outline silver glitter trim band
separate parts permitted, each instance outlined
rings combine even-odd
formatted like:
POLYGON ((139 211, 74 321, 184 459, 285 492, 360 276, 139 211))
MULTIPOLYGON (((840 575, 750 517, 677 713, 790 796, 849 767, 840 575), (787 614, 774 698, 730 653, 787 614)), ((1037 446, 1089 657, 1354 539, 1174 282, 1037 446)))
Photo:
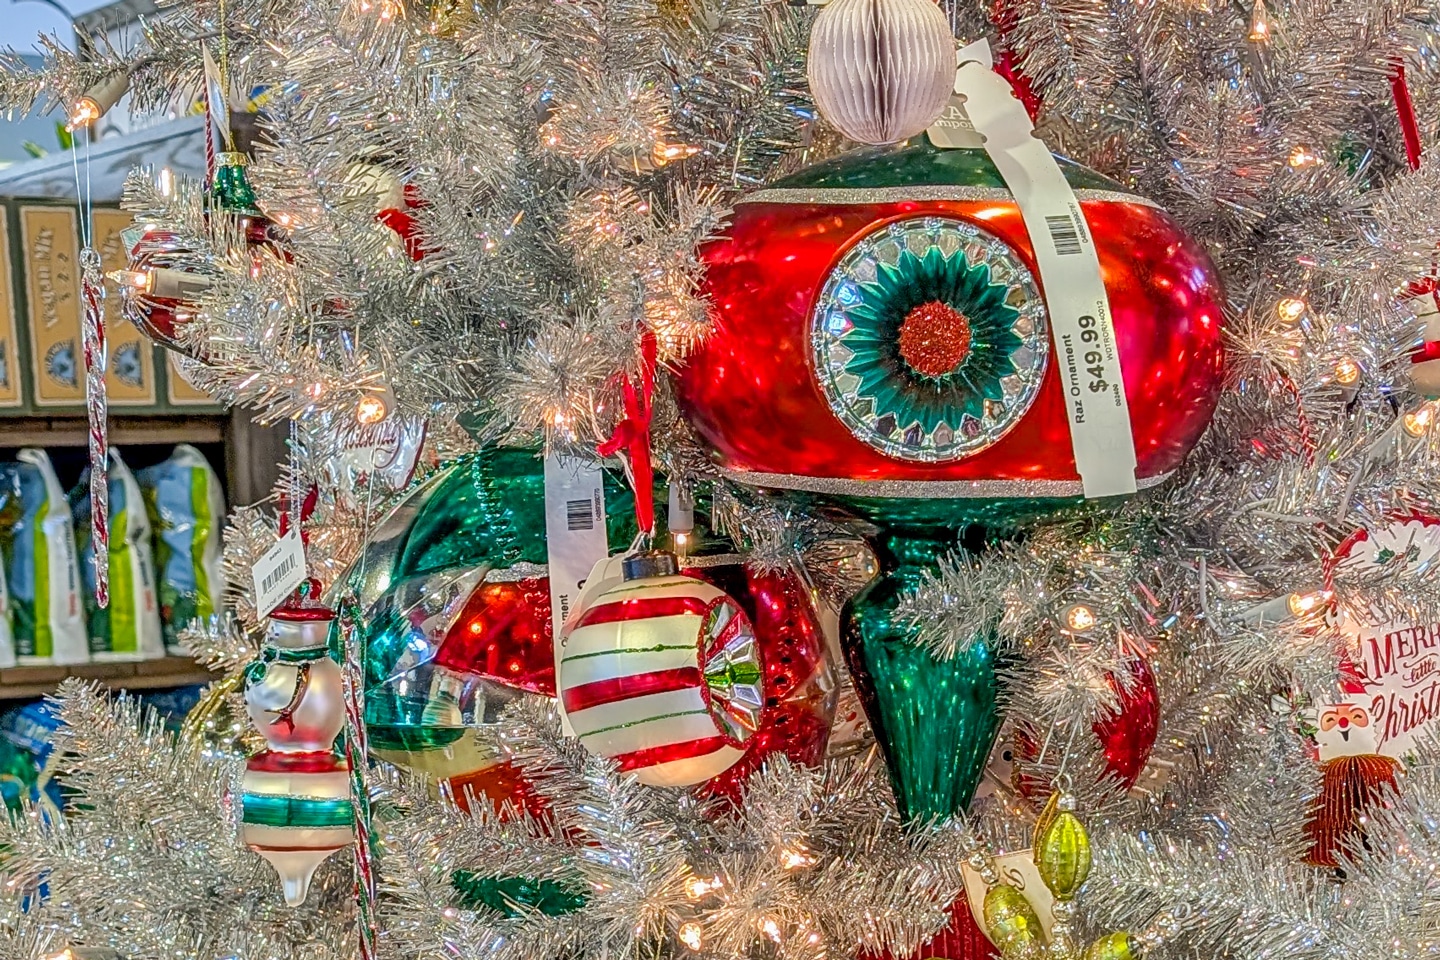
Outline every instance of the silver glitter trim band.
MULTIPOLYGON (((510 567, 488 571, 482 581, 488 583, 507 583, 548 577, 548 565, 520 562, 510 567)), ((743 555, 732 553, 714 555, 696 556, 687 556, 680 558, 680 567, 682 571, 689 569, 703 569, 721 566, 742 564, 746 561, 743 555)))
MULTIPOLYGON (((871 204, 910 201, 1014 201, 1011 192, 1003 187, 978 187, 958 185, 918 185, 914 186, 863 188, 781 188, 761 190, 738 201, 737 205, 756 203, 820 204, 871 204)), ((1157 203, 1145 197, 1109 190, 1078 189, 1073 192, 1079 200, 1130 203, 1161 209, 1157 203)))
POLYGON ((697 556, 686 556, 680 558, 680 565, 682 572, 687 569, 704 569, 721 566, 741 564, 745 563, 745 557, 739 554, 728 553, 715 555, 697 556))
MULTIPOLYGON (((842 496, 905 499, 991 499, 1014 498, 1072 498, 1084 496, 1082 481, 1014 480, 951 481, 853 480, 722 469, 728 478, 750 486, 769 487, 842 496)), ((1170 477, 1171 472, 1151 477, 1137 479, 1137 487, 1142 490, 1158 485, 1170 477)))
POLYGON ((548 565, 530 563, 522 561, 507 568, 488 570, 483 578, 483 582, 490 583, 511 583, 529 579, 544 578, 548 576, 548 565))

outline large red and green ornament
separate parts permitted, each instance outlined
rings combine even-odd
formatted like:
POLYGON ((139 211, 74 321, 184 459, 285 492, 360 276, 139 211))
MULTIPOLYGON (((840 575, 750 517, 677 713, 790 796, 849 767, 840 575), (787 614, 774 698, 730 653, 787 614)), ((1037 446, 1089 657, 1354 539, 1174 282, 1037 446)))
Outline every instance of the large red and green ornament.
MULTIPOLYGON (((689 421, 733 479, 846 508, 881 526, 874 546, 886 574, 850 602, 843 629, 846 658, 889 768, 901 812, 912 819, 954 815, 969 803, 997 731, 999 689, 988 631, 944 663, 916 648, 912 627, 894 616, 899 599, 957 545, 952 531, 975 521, 996 528, 1082 500, 1061 376, 1034 250, 1014 197, 983 150, 938 150, 922 138, 906 145, 859 150, 799 172, 739 201, 729 228, 703 250, 715 329, 679 371, 677 393, 689 421)), ((1142 490, 1174 471, 1208 424, 1220 388, 1222 295, 1215 269, 1202 249, 1156 205, 1088 169, 1061 162, 1091 229, 1114 323, 1142 490)))
MULTIPOLYGON (((516 696, 557 696, 546 558, 543 465, 534 451, 490 447, 449 466, 414 491, 379 528, 369 548, 357 592, 367 615, 367 725, 373 750, 385 758, 448 779, 457 795, 467 788, 496 800, 527 798, 515 771, 501 766, 476 733, 516 696), (521 790, 519 797, 495 797, 491 789, 521 790)), ((692 632, 689 650, 705 678, 694 691, 721 714, 737 724, 729 733, 744 749, 704 777, 690 781, 704 793, 736 797, 745 777, 770 755, 780 754, 807 766, 822 760, 835 707, 835 686, 823 636, 809 591, 797 572, 762 573, 745 566, 732 547, 700 527, 690 535, 694 550, 684 561, 684 588, 713 600, 730 615, 702 654, 692 632)), ((605 486, 609 542, 631 542, 636 534, 628 494, 620 480, 607 472, 605 486)), ((602 712, 645 711, 651 691, 608 676, 602 712)), ((641 750, 664 746, 668 727, 661 723, 629 734, 641 750)))

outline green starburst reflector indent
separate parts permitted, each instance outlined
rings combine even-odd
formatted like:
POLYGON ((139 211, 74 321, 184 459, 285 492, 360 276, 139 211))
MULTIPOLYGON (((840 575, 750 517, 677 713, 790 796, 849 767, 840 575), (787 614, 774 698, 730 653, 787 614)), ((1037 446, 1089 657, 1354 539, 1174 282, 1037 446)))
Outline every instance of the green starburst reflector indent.
POLYGON ((931 216, 906 219, 883 225, 857 241, 834 266, 817 300, 812 319, 813 358, 818 380, 832 411, 858 439, 885 454, 905 461, 940 462, 969 456, 997 442, 1029 410, 1042 382, 1049 354, 1047 313, 1035 277, 1004 241, 977 226, 957 219, 931 216))

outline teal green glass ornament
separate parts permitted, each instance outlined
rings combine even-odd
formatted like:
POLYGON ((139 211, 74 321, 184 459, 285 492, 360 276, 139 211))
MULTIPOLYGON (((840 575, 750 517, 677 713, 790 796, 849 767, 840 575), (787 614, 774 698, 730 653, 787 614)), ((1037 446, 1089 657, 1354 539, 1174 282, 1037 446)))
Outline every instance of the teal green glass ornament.
POLYGON ((573 912, 583 907, 589 899, 584 892, 551 880, 541 880, 509 875, 481 875, 472 871, 458 870, 452 873, 451 884, 457 893, 460 906, 467 909, 488 907, 511 919, 521 916, 521 907, 537 910, 549 916, 556 916, 573 912))
POLYGON ((218 155, 216 171, 211 186, 212 195, 220 208, 230 213, 249 216, 258 214, 257 197, 246 173, 247 160, 244 154, 236 152, 226 152, 218 155))
POLYGON ((849 670, 885 759, 899 810, 906 821, 919 822, 947 818, 965 809, 979 783, 1000 725, 999 699, 1001 690, 993 655, 993 636, 977 637, 967 649, 942 662, 914 644, 913 629, 894 615, 900 596, 918 585, 924 572, 934 570, 938 559, 954 547, 954 539, 934 539, 893 531, 875 542, 884 574, 856 595, 845 608, 842 640, 849 670))

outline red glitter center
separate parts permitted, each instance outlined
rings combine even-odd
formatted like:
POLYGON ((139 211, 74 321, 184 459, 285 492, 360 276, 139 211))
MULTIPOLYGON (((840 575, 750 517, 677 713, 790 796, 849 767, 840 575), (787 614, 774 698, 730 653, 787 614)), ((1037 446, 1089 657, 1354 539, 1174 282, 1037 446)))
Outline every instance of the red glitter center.
POLYGON ((906 364, 921 375, 938 378, 954 372, 970 353, 972 335, 969 319, 959 311, 941 301, 932 301, 913 308, 901 323, 899 339, 899 352, 906 364))

